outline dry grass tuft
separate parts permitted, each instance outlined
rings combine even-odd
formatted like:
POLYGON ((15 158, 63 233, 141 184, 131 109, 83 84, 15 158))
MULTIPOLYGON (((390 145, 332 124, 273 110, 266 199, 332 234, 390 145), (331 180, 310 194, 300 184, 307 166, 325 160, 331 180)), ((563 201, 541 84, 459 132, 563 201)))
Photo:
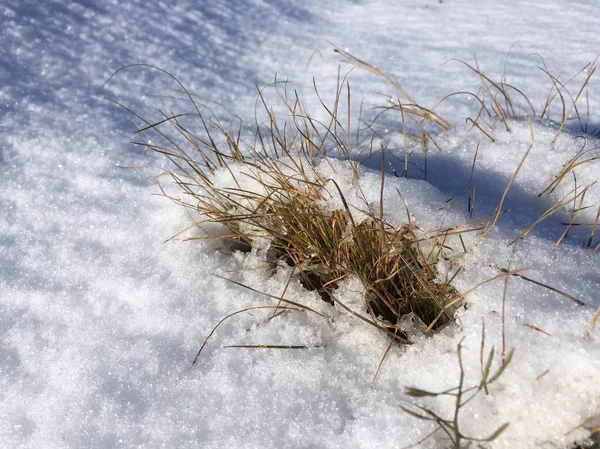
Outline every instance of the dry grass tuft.
MULTIPOLYGON (((233 130, 222 124, 212 110, 202 105, 171 73, 155 68, 171 77, 178 85, 189 108, 187 113, 175 113, 166 97, 161 119, 150 121, 128 109, 139 121, 139 144, 168 158, 175 167, 167 173, 182 192, 181 196, 164 195, 201 215, 200 223, 218 223, 227 230, 220 235, 208 237, 233 242, 237 248, 247 251, 253 248, 264 250, 266 264, 272 267, 282 264, 293 267, 292 273, 307 289, 316 291, 323 300, 338 306, 401 342, 411 343, 399 324, 404 315, 413 314, 424 323, 428 332, 453 321, 453 313, 469 290, 459 296, 448 280, 440 281, 435 267, 440 258, 445 258, 446 237, 456 235, 467 252, 461 233, 483 230, 478 241, 491 231, 503 210, 501 201, 494 214, 429 236, 425 241, 417 237, 412 222, 398 228, 385 220, 383 196, 385 177, 382 165, 380 201, 376 211, 364 199, 364 207, 350 206, 337 182, 324 176, 318 166, 326 163, 333 169, 332 158, 344 159, 352 168, 357 194, 363 198, 354 154, 374 153, 372 146, 375 139, 365 140, 367 148, 352 148, 349 83, 339 77, 333 106, 327 106, 315 90, 327 117, 325 122, 310 118, 296 92, 288 92, 286 83, 276 81, 273 85, 277 105, 286 114, 276 114, 260 89, 257 98, 263 120, 257 120, 249 138, 241 125, 233 130), (359 278, 364 290, 364 308, 360 311, 351 309, 336 294, 338 283, 349 276, 359 278), (340 111, 343 103, 347 101, 347 118, 340 111), (329 205, 333 202, 343 205, 333 211, 329 205)), ((479 78, 481 87, 477 93, 459 92, 449 95, 430 108, 420 105, 394 79, 367 63, 341 50, 335 49, 347 62, 387 80, 399 93, 383 110, 399 112, 399 132, 403 135, 405 155, 402 176, 408 176, 409 145, 420 145, 425 156, 424 177, 429 148, 440 148, 438 141, 452 128, 451 123, 435 111, 439 105, 455 95, 469 95, 477 100, 479 112, 467 121, 493 141, 493 122, 501 122, 508 132, 512 121, 526 117, 530 122, 548 120, 557 98, 562 112, 557 138, 574 112, 582 130, 588 129, 578 105, 595 70, 595 60, 564 84, 543 65, 542 70, 551 80, 552 86, 540 114, 527 96, 503 77, 496 82, 484 74, 476 60, 473 65, 460 61, 479 78), (588 74, 574 96, 569 91, 568 84, 587 69, 588 74)), ((574 168, 599 158, 594 150, 583 150, 567 162, 556 178, 540 195, 553 191, 574 168)), ((585 187, 553 206, 516 239, 522 238, 540 222, 585 194, 585 187)), ((295 310, 315 311, 283 298, 288 285, 282 295, 274 298, 295 310)), ((474 212, 475 186, 469 181, 469 213, 474 212)), ((528 149, 504 192, 505 197, 528 153, 528 149)), ((499 279, 520 272, 516 270, 489 279, 499 279)), ((589 247, 598 223, 593 224, 589 247)))
MULTIPOLYGON (((166 111, 159 120, 148 120, 113 100, 139 120, 138 144, 169 159, 174 167, 166 173, 179 188, 181 196, 163 195, 200 215, 199 225, 212 222, 223 226, 224 233, 206 238, 232 242, 234 248, 244 251, 256 250, 263 253, 266 267, 292 266, 290 278, 279 296, 268 294, 233 280, 234 284, 277 300, 277 305, 256 306, 237 310, 223 318, 207 336, 192 363, 196 363, 207 342, 223 322, 241 313, 262 309, 274 311, 270 318, 289 311, 323 314, 312 308, 284 297, 293 276, 325 301, 344 310, 388 335, 391 341, 379 364, 378 372, 393 342, 412 343, 403 326, 406 316, 417 317, 429 332, 451 323, 465 296, 483 284, 513 277, 539 285, 582 305, 586 305, 571 295, 520 274, 524 269, 506 270, 459 294, 451 285, 452 279, 440 280, 436 268, 439 259, 447 259, 448 239, 451 235, 468 252, 461 234, 479 232, 475 245, 493 229, 504 210, 503 203, 534 143, 533 121, 548 121, 557 108, 561 113, 553 143, 572 119, 578 121, 582 133, 588 133, 588 124, 578 104, 587 94, 587 87, 597 65, 593 60, 564 84, 542 63, 541 70, 551 79, 551 87, 540 113, 520 89, 506 82, 505 75, 497 81, 484 74, 479 65, 460 61, 480 79, 479 92, 456 92, 445 97, 431 108, 419 104, 391 76, 342 50, 335 49, 349 63, 387 80, 398 93, 382 110, 399 113, 398 131, 403 137, 405 158, 401 176, 408 176, 411 150, 420 146, 424 156, 424 167, 416 169, 427 180, 427 155, 430 148, 441 149, 439 142, 453 125, 436 111, 440 104, 458 94, 475 98, 480 110, 466 121, 492 141, 499 122, 509 132, 514 120, 529 120, 532 142, 507 185, 494 214, 424 236, 412 223, 407 209, 408 223, 398 227, 385 220, 383 194, 385 181, 383 148, 373 151, 373 138, 352 144, 349 83, 339 77, 333 106, 327 106, 314 88, 328 119, 324 122, 310 118, 296 93, 288 93, 287 84, 276 81, 273 85, 278 105, 286 114, 276 114, 260 89, 257 96, 264 120, 257 119, 249 139, 241 124, 233 130, 222 124, 212 110, 203 105, 169 72, 153 67, 176 81, 190 111, 176 114, 164 96, 166 111), (355 155, 382 152, 381 196, 375 208, 364 199, 360 208, 348 201, 336 181, 325 176, 321 167, 327 165, 335 171, 334 157, 351 165, 357 197, 363 198, 355 155), (336 294, 339 283, 350 276, 361 281, 364 297, 362 310, 353 310, 336 294), (569 90, 569 84, 583 73, 588 73, 574 96, 569 90), (340 105, 347 101, 347 117, 342 117, 340 105)), ((484 329, 482 333, 480 384, 466 388, 460 343, 457 348, 460 375, 458 387, 438 393, 414 388, 407 389, 409 397, 449 397, 455 401, 455 414, 450 418, 417 403, 403 410, 416 418, 434 422, 455 449, 469 443, 494 441, 508 426, 506 422, 484 440, 461 434, 459 413, 462 408, 501 376, 513 354, 505 351, 503 323, 501 361, 494 375, 490 371, 494 355, 493 348, 483 364, 484 329)), ((593 240, 599 223, 600 206, 594 223, 575 223, 588 187, 576 187, 557 202, 512 241, 525 237, 540 222, 573 203, 572 218, 556 246, 565 238, 571 226, 588 226, 592 229, 587 244, 595 254, 600 245, 593 240)), ((585 145, 560 170, 539 196, 551 193, 580 166, 600 159, 597 147, 589 149, 585 145)), ((472 180, 479 147, 476 149, 469 182, 468 211, 472 217, 477 190, 472 180)), ((238 348, 305 349, 304 345, 232 345, 238 348)), ((600 314, 598 307, 589 324, 588 332, 592 331, 600 314)), ((388 161, 395 176, 400 172, 388 161)), ((530 328, 545 333, 542 329, 530 324, 530 328)))
MULTIPOLYGON (((175 202, 198 213, 202 217, 199 223, 219 223, 228 230, 213 238, 231 241, 241 249, 261 248, 269 265, 285 264, 293 267, 293 272, 307 289, 314 290, 327 302, 341 307, 366 322, 380 329, 397 341, 409 343, 408 337, 399 326, 400 319, 410 313, 419 318, 429 331, 452 321, 455 306, 445 307, 451 302, 456 303, 456 292, 448 282, 439 282, 435 267, 439 256, 435 243, 429 251, 425 251, 410 224, 397 228, 384 219, 383 196, 376 212, 365 202, 363 208, 350 207, 336 181, 323 177, 318 164, 332 164, 332 157, 341 158, 352 164, 354 176, 353 183, 360 194, 356 161, 352 161, 349 119, 345 125, 338 112, 345 81, 339 81, 334 107, 323 106, 329 118, 329 123, 318 122, 307 115, 297 95, 291 95, 276 81, 274 88, 279 104, 287 113, 285 121, 279 121, 260 90, 258 98, 263 108, 264 123, 257 123, 248 145, 242 149, 241 127, 231 132, 212 116, 206 117, 201 112, 202 107, 175 77, 169 74, 185 93, 192 112, 177 115, 166 102, 167 113, 158 121, 152 122, 136 115, 141 120, 138 135, 144 148, 167 156, 175 168, 167 173, 183 193, 180 197, 168 196, 175 202), (335 295, 338 283, 349 276, 356 276, 364 286, 365 305, 362 311, 353 310, 335 295), (192 117, 200 124, 201 136, 191 131, 187 124, 192 117), (335 197, 343 208, 330 210, 328 205, 335 197)), ((445 121, 412 103, 405 113, 415 120, 427 119, 445 129, 445 121)), ((351 92, 346 88, 348 104, 351 92)))

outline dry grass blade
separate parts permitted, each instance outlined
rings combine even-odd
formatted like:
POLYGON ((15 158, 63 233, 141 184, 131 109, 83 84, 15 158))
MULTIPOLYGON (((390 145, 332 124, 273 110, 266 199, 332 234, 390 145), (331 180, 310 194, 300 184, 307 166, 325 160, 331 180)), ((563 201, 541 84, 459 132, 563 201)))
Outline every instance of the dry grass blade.
POLYGON ((521 168, 533 146, 533 142, 528 148, 515 171, 512 176, 507 186, 504 191, 500 201, 497 207, 493 220, 489 223, 486 226, 480 237, 478 242, 482 240, 492 229, 495 225, 499 217, 502 212, 502 207, 506 197, 516 178, 521 168))
POLYGON ((573 172, 574 169, 584 164, 600 159, 600 155, 594 154, 585 158, 583 157, 588 155, 594 151, 598 151, 597 147, 586 149, 587 141, 586 137, 581 137, 584 143, 582 147, 575 156, 568 160, 562 167, 560 171, 556 174, 554 180, 542 191, 537 195, 541 197, 548 192, 552 193, 557 188, 568 173, 573 172))
POLYGON ((592 416, 580 424, 571 429, 564 434, 564 436, 568 436, 578 430, 587 426, 595 421, 600 417, 598 416, 592 416))
POLYGON ((475 168, 477 157, 479 150, 479 143, 477 143, 475 151, 469 179, 468 200, 468 207, 469 217, 472 217, 474 210, 475 206, 476 192, 476 187, 473 181, 473 176, 475 168))
POLYGON ((587 244, 588 247, 591 247, 594 239, 595 232, 599 223, 600 217, 600 207, 598 207, 597 215, 596 215, 589 238, 587 244))
POLYGON ((578 299, 569 294, 548 285, 532 279, 524 276, 514 271, 511 271, 501 268, 502 272, 512 276, 519 277, 519 278, 532 283, 536 285, 541 286, 558 294, 581 306, 586 306, 586 304, 578 299))
POLYGON ((588 326, 588 331, 591 331, 594 327, 597 321, 600 316, 600 305, 595 312, 588 326))
POLYGON ((211 331, 205 339, 203 343, 197 353, 192 363, 193 366, 197 361, 201 353, 205 347, 208 341, 220 326, 224 322, 230 318, 234 316, 251 310, 264 309, 273 309, 277 308, 281 309, 301 311, 301 309, 294 308, 290 307, 274 306, 253 306, 239 310, 228 315, 221 319, 217 324, 211 331))
MULTIPOLYGON (((314 313, 324 318, 326 317, 322 314, 309 307, 293 301, 287 299, 280 296, 272 295, 258 290, 237 281, 219 276, 215 276, 239 286, 249 290, 256 293, 272 298, 300 309, 314 313)), ((277 306, 273 306, 275 309, 284 307, 279 305, 277 306)))
POLYGON ((583 195, 585 195, 587 191, 593 184, 590 184, 583 189, 579 192, 574 194, 574 196, 570 197, 569 196, 573 191, 569 192, 562 200, 554 204, 529 226, 511 241, 511 245, 528 235, 538 224, 567 206, 574 201, 583 195))
POLYGON ((477 289, 481 286, 494 281, 505 278, 507 276, 514 275, 526 270, 523 267, 522 269, 518 269, 501 273, 493 277, 483 281, 461 293, 448 302, 445 307, 448 308, 454 307, 468 295, 477 289))
POLYGON ((359 313, 353 310, 337 298, 334 298, 335 303, 340 305, 344 310, 368 324, 382 331, 386 334, 391 337, 395 340, 405 344, 413 344, 409 339, 404 338, 396 332, 391 332, 388 328, 383 326, 359 313))
POLYGON ((550 372, 550 369, 547 369, 545 370, 537 376, 535 380, 538 381, 539 381, 550 372))
POLYGON ((375 373, 373 379, 374 383, 382 366, 387 357, 392 346, 394 340, 390 340, 387 347, 382 356, 378 365, 375 373))
MULTIPOLYGON (((583 208, 585 197, 585 191, 579 198, 579 202, 577 206, 573 208, 571 215, 571 219, 562 235, 555 244, 556 247, 558 247, 562 241, 566 238, 569 232, 575 221, 575 220, 579 213, 583 208)), ((576 187, 575 190, 576 192, 576 187)))
POLYGON ((553 140, 553 144, 557 140, 565 125, 571 113, 576 106, 582 94, 594 73, 595 73, 596 69, 595 64, 590 71, 579 91, 576 97, 573 101, 571 106, 569 110, 566 114, 553 140))
MULTIPOLYGON (((226 345, 222 347, 227 348, 232 348, 253 349, 307 349, 310 347, 303 345, 271 345, 260 344, 256 345, 226 345)), ((320 346, 312 346, 317 348, 320 346)))
POLYGON ((551 334, 547 332, 542 329, 541 329, 535 325, 531 324, 526 325, 533 330, 534 330, 548 336, 552 336, 551 334))

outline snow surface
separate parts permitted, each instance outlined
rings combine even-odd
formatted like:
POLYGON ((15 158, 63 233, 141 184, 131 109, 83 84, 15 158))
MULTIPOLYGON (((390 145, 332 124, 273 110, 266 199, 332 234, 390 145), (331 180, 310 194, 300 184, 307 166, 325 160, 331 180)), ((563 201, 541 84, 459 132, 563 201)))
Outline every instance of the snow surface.
MULTIPOLYGON (((393 347, 375 382, 374 373, 388 342, 386 337, 292 283, 285 296, 321 311, 330 319, 296 313, 265 323, 265 311, 237 315, 219 329, 194 367, 190 363, 204 338, 223 316, 245 307, 273 304, 272 300, 230 284, 215 275, 232 277, 271 294, 280 294, 289 273, 247 270, 263 263, 259 253, 229 255, 216 242, 162 242, 190 224, 187 213, 157 194, 153 170, 127 170, 122 166, 158 166, 164 161, 128 143, 135 129, 127 113, 93 95, 114 70, 131 63, 149 63, 171 71, 196 95, 220 102, 248 121, 254 117, 256 87, 289 77, 316 115, 324 114, 311 90, 314 76, 324 98, 330 99, 340 65, 331 42, 397 77, 407 92, 429 106, 450 92, 477 89, 477 78, 458 63, 441 64, 454 57, 470 61, 475 53, 482 68, 495 79, 502 75, 508 51, 507 79, 525 90, 536 105, 544 103, 550 84, 538 67, 541 54, 549 68, 565 80, 597 55, 600 24, 596 1, 499 2, 490 0, 308 1, 117 2, 5 0, 0 8, 0 112, 0 336, 0 439, 2 447, 390 448, 414 444, 435 428, 402 412, 405 385, 436 391, 458 385, 457 344, 461 339, 468 384, 478 382, 482 319, 486 327, 486 346, 500 348, 503 281, 486 284, 468 296, 468 308, 458 313, 458 327, 449 327, 433 337, 418 337, 413 346, 393 347), (232 349, 228 344, 307 344, 307 350, 232 349)), ((516 351, 511 365, 489 394, 464 407, 463 433, 483 438, 505 421, 512 423, 492 448, 560 448, 589 434, 584 428, 564 436, 571 429, 600 412, 600 329, 585 330, 600 301, 600 252, 589 258, 589 228, 574 229, 558 248, 554 246, 570 214, 557 214, 515 245, 507 244, 571 187, 541 201, 536 195, 581 145, 575 124, 551 146, 556 127, 534 126, 535 143, 504 205, 512 209, 481 244, 458 260, 464 268, 454 284, 463 291, 498 274, 500 268, 528 268, 525 275, 567 292, 587 304, 583 307, 534 284, 511 277, 506 296, 506 346, 516 351)), ((403 222, 406 214, 395 190, 400 189, 419 227, 431 230, 467 219, 465 189, 449 212, 440 209, 468 180, 476 144, 481 144, 474 178, 477 188, 476 216, 492 212, 530 141, 529 124, 515 123, 510 134, 497 127, 495 144, 461 126, 449 135, 443 153, 431 153, 427 181, 387 178, 385 194, 389 221, 403 222)), ((146 114, 164 107, 155 95, 174 87, 171 79, 146 67, 122 71, 104 93, 146 114)), ((382 80, 355 69, 349 76, 355 112, 363 99, 366 113, 394 92, 382 80)), ((439 111, 459 126, 474 109, 468 99, 445 102, 439 111)), ((581 221, 592 220, 600 203, 600 192, 596 186, 589 189, 581 221)), ((360 173, 365 191, 377 202, 380 176, 366 168, 360 173)), ((598 77, 590 83, 591 128, 598 123, 598 77)), ((453 412, 452 402, 430 397, 420 402, 446 416, 453 412)), ((348 280, 339 294, 359 309, 359 285, 348 280)), ((580 187, 597 180, 598 163, 577 170, 580 187)), ((351 196, 348 172, 341 166, 333 173, 351 196)), ((441 433, 419 446, 444 447, 441 433)))

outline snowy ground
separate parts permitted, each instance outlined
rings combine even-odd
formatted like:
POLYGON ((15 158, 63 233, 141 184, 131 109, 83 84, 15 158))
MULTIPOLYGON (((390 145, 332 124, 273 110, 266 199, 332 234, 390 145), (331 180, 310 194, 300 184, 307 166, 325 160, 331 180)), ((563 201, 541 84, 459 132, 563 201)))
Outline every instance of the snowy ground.
MULTIPOLYGON (((199 2, 33 1, 6 0, 0 7, 0 180, 0 439, 3 447, 377 448, 403 447, 418 441, 435 428, 402 412, 405 385, 438 391, 458 384, 456 345, 462 338, 468 383, 478 382, 482 318, 486 324, 486 346, 501 346, 500 317, 503 282, 491 283, 470 295, 468 309, 459 312, 458 325, 408 347, 394 347, 375 383, 372 379, 388 339, 355 319, 324 304, 314 295, 293 284, 287 296, 326 312, 334 323, 309 315, 294 315, 265 324, 261 313, 238 315, 218 331, 195 367, 190 364, 203 339, 222 316, 244 307, 273 303, 213 276, 261 264, 256 255, 223 255, 216 243, 164 242, 189 223, 187 213, 158 195, 151 170, 126 170, 118 166, 160 165, 162 161, 128 143, 135 129, 126 113, 93 95, 114 70, 131 63, 151 63, 173 72, 194 94, 215 100, 249 120, 254 115, 255 87, 289 77, 318 115, 317 100, 310 95, 313 76, 326 98, 334 86, 340 60, 332 53, 332 42, 397 77, 407 92, 429 106, 451 91, 477 90, 477 78, 457 63, 441 64, 454 57, 471 61, 475 53, 483 70, 497 78, 502 74, 509 49, 507 79, 525 90, 536 104, 544 103, 550 84, 537 67, 541 54, 550 69, 564 80, 597 56, 600 22, 595 1, 498 2, 490 0, 312 1, 265 2, 252 0, 199 2), (222 345, 255 343, 315 345, 309 350, 225 349, 222 345)), ((582 307, 536 285, 512 277, 508 285, 506 308, 506 345, 517 350, 509 369, 486 396, 464 408, 464 433, 482 438, 506 421, 512 423, 493 448, 560 448, 588 434, 583 428, 566 436, 566 432, 600 413, 600 329, 585 330, 600 302, 600 250, 592 258, 584 244, 590 229, 577 229, 556 249, 567 213, 555 216, 515 246, 506 245, 561 195, 541 201, 535 196, 579 147, 574 126, 552 147, 553 129, 535 126, 535 144, 505 204, 513 209, 484 242, 459 261, 465 267, 455 286, 462 291, 499 273, 498 268, 528 268, 526 275, 565 291, 587 303, 582 307)), ((497 128, 495 145, 459 126, 430 163, 428 181, 389 180, 390 220, 401 220, 405 212, 394 196, 400 188, 420 226, 433 229, 442 221, 467 219, 464 194, 448 216, 437 209, 467 181, 476 143, 481 143, 475 181, 478 185, 478 214, 491 213, 530 141, 528 125, 515 124, 511 135, 497 128)), ((107 87, 107 94, 141 111, 154 111, 161 103, 152 95, 173 85, 160 73, 140 68, 127 70, 107 87)), ((366 111, 393 91, 380 80, 355 69, 349 77, 356 105, 364 98, 366 111)), ((244 282, 279 295, 287 275, 251 270, 239 275, 244 282)), ((458 99, 439 110, 460 126, 470 110, 467 100, 458 99)), ((600 188, 590 188, 581 221, 592 221, 600 203, 600 188)), ((600 77, 590 83, 591 130, 600 122, 597 108, 600 77)), ((597 180, 598 165, 588 164, 576 173, 581 187, 597 180)), ((452 403, 430 398, 422 403, 448 416, 452 403)), ((364 181, 376 200, 380 178, 365 170, 364 181)), ((340 293, 355 299, 357 286, 347 282, 340 293)), ((445 447, 440 433, 420 446, 445 447)))

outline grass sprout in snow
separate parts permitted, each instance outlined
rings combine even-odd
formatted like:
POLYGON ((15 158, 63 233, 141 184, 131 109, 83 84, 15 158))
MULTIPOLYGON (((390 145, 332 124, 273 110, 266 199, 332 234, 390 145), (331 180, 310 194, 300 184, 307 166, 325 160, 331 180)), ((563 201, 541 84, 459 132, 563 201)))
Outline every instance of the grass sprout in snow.
MULTIPOLYGON (((493 373, 491 369, 495 354, 494 347, 489 352, 484 365, 483 360, 484 341, 482 338, 482 353, 481 378, 478 384, 470 387, 465 386, 465 371, 461 351, 461 342, 457 346, 458 364, 460 369, 458 386, 442 392, 433 392, 413 387, 406 388, 407 395, 414 398, 433 397, 450 397, 454 402, 454 412, 452 417, 444 418, 433 410, 427 407, 413 404, 411 408, 401 407, 405 412, 414 417, 423 420, 435 422, 438 427, 434 432, 443 432, 451 443, 451 449, 460 449, 473 442, 491 442, 498 438, 510 424, 504 423, 488 436, 483 438, 478 438, 464 435, 461 431, 460 411, 483 392, 488 395, 488 387, 500 378, 512 359, 512 351, 508 353, 493 373)), ((425 439, 429 438, 434 434, 430 434, 425 439)))

